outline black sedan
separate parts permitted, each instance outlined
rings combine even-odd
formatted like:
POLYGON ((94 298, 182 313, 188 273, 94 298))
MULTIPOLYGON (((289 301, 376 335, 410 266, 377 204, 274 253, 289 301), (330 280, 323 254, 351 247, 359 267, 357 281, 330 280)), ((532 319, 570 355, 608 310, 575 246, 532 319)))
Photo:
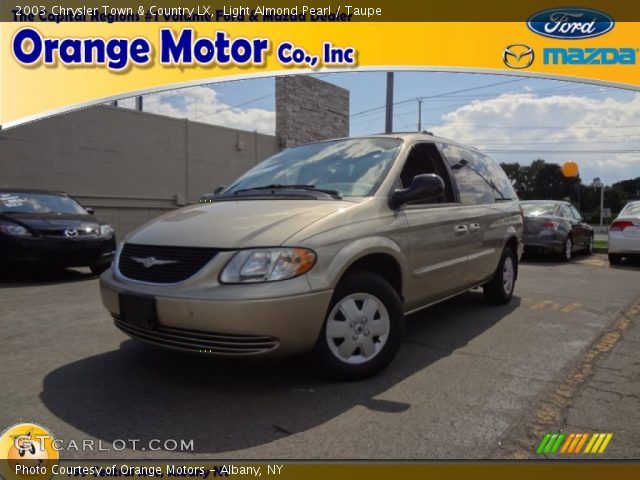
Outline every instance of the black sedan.
POLYGON ((92 209, 86 209, 66 193, 42 190, 20 189, 6 189, 0 189, 0 264, 13 265, 29 265, 55 267, 72 267, 89 266, 94 274, 99 274, 109 267, 115 251, 116 241, 113 228, 109 225, 99 222, 93 214, 92 209))
POLYGON ((570 260, 575 252, 582 251, 592 254, 594 234, 592 227, 585 223, 577 209, 570 203, 563 201, 545 201, 521 201, 524 217, 524 232, 523 239, 526 250, 556 254, 560 260, 566 261, 570 260))

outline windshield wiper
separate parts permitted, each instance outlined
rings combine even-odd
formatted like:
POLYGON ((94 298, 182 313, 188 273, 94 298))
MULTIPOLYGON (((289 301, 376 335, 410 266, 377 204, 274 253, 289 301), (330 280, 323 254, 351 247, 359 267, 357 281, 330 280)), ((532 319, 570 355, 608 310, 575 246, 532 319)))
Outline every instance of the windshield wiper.
POLYGON ((233 191, 233 195, 250 191, 259 190, 303 190, 324 193, 333 197, 333 198, 340 199, 342 198, 340 192, 336 190, 328 189, 324 189, 318 188, 314 185, 302 184, 273 184, 269 185, 240 189, 234 192, 233 191))

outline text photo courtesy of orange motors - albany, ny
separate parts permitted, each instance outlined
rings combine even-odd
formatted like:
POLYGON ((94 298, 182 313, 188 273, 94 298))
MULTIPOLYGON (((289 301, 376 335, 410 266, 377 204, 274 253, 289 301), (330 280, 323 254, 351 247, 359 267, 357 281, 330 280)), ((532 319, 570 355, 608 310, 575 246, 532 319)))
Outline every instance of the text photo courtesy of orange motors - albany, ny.
POLYGON ((506 8, 498 2, 406 5, 378 2, 341 3, 153 1, 44 1, 0 4, 0 251, 0 476, 13 480, 83 477, 260 477, 537 478, 547 476, 637 478, 640 443, 640 87, 638 72, 640 10, 635 5, 589 0, 570 6, 545 0, 506 8))

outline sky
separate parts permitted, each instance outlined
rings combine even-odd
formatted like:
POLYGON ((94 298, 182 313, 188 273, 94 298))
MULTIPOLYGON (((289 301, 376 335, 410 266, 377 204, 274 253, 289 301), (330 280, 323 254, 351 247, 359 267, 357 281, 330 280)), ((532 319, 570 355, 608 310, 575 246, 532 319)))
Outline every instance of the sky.
MULTIPOLYGON (((527 164, 538 158, 557 163, 576 161, 583 183, 591 183, 597 176, 607 185, 617 181, 640 176, 640 92, 583 83, 499 75, 435 72, 396 72, 394 86, 394 131, 416 131, 418 119, 418 97, 422 98, 422 128, 434 133, 478 148, 500 162, 516 162, 527 164)), ((275 81, 272 77, 228 82, 168 91, 144 96, 145 111, 235 128, 271 134, 275 134, 275 81)), ((386 72, 346 72, 331 74, 326 73, 313 76, 350 90, 350 135, 355 136, 384 132, 386 72)), ((122 107, 133 107, 133 99, 120 101, 122 107)))

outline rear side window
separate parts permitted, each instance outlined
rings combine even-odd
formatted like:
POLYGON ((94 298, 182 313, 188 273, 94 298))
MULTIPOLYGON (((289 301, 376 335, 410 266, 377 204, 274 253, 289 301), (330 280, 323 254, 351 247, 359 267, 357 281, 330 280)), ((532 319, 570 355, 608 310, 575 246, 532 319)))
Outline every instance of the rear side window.
POLYGON ((640 203, 631 203, 626 205, 620 215, 627 215, 629 216, 640 215, 640 203))
POLYGON ((517 199, 517 196, 508 178, 500 166, 491 159, 476 151, 453 145, 443 144, 441 148, 454 174, 460 194, 462 205, 469 205, 490 204, 496 201, 517 199))
POLYGON ((571 205, 570 208, 571 211, 575 219, 580 220, 582 219, 581 215, 575 207, 576 206, 571 205))
POLYGON ((573 218, 573 215, 570 209, 567 205, 563 204, 561 204, 560 207, 561 216, 567 218, 573 218))

